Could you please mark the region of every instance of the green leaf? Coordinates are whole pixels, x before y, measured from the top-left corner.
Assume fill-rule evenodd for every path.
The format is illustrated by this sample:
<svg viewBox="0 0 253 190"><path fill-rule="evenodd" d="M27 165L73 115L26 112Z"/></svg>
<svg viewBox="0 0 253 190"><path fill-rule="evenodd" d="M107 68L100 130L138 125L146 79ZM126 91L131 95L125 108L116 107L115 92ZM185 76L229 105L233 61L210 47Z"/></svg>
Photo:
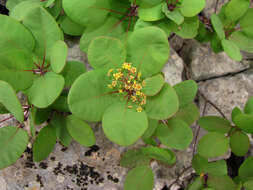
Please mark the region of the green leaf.
<svg viewBox="0 0 253 190"><path fill-rule="evenodd" d="M37 7L37 8L32 9L28 12L23 21L23 23L33 34L36 41L36 45L34 51L38 56L42 57L44 56L46 50L46 56L47 60L50 60L51 52L52 52L52 48L56 41L61 40L63 40L63 34L55 20L45 9L41 7Z"/></svg>
<svg viewBox="0 0 253 190"><path fill-rule="evenodd" d="M138 112L134 109L129 109L126 103L122 102L118 103L116 103L111 105L105 112L103 116L102 123L103 130L108 139L115 143L123 146L127 146L132 144L136 142L144 133L145 131L148 127L148 120L145 111L139 112Z"/></svg>
<svg viewBox="0 0 253 190"><path fill-rule="evenodd" d="M253 96L249 98L245 105L244 110L245 113L253 116Z"/></svg>
<svg viewBox="0 0 253 190"><path fill-rule="evenodd" d="M253 17L253 8L249 8L246 13L240 21L239 24L240 22L240 28L242 29L242 33L243 32L250 37L253 38L253 22L252 24L251 20Z"/></svg>
<svg viewBox="0 0 253 190"><path fill-rule="evenodd" d="M215 189L216 190L230 190L228 189L232 190L235 189L236 186L232 179L228 176L221 176L209 175L208 178L207 183L208 187L211 187Z"/></svg>
<svg viewBox="0 0 253 190"><path fill-rule="evenodd" d="M11 84L15 90L22 90L28 88L32 83L32 73L23 71L26 69L30 69L32 65L32 57L30 52L34 49L35 44L34 39L32 35L22 24L18 22L14 19L10 17L0 14L0 23L1 27L0 34L0 80L3 80Z"/></svg>
<svg viewBox="0 0 253 190"><path fill-rule="evenodd" d="M4 127L0 128L0 169L2 169L15 163L18 158L22 155L26 148L29 140L28 135L26 131L22 129L10 126L6 127Z"/></svg>
<svg viewBox="0 0 253 190"><path fill-rule="evenodd" d="M34 111L34 123L35 125L39 125L47 121L48 120L51 113L50 111L52 110L45 108L47 109L39 109L35 108Z"/></svg>
<svg viewBox="0 0 253 190"><path fill-rule="evenodd" d="M253 180L252 180L245 182L243 185L243 187L247 190L253 190Z"/></svg>
<svg viewBox="0 0 253 190"><path fill-rule="evenodd" d="M145 95L149 96L153 96L160 92L160 91L162 88L164 84L165 83L164 78L161 74L157 74L157 75L147 78L143 81L143 86L142 91Z"/></svg>
<svg viewBox="0 0 253 190"><path fill-rule="evenodd" d="M49 125L50 126L43 127L40 131L33 145L33 161L38 162L39 162L47 158L48 156L53 150L56 143L56 131L53 127Z"/></svg>
<svg viewBox="0 0 253 190"><path fill-rule="evenodd" d="M197 172L196 173L200 175L201 174L205 171L206 164L207 166L208 164L208 160L200 155L198 154L194 155L194 156L192 160L192 165L193 169Z"/></svg>
<svg viewBox="0 0 253 190"><path fill-rule="evenodd" d="M130 62L141 72L143 77L145 78L152 75L156 74L161 71L161 70L168 60L169 56L169 45L166 34L160 29L156 27L146 27L134 31L128 39L127 51L129 58L128 62Z"/></svg>
<svg viewBox="0 0 253 190"><path fill-rule="evenodd" d="M233 32L231 36L230 35L229 40L233 41L241 50L251 53L253 53L253 38L251 38L243 32L239 31L235 31L237 32Z"/></svg>
<svg viewBox="0 0 253 190"><path fill-rule="evenodd" d="M202 156L206 158L213 158L224 155L228 150L229 148L229 139L222 134L220 133L215 132L211 132L201 138L198 145L198 153Z"/></svg>
<svg viewBox="0 0 253 190"><path fill-rule="evenodd" d="M78 24L71 20L68 16L64 15L62 16L61 16L58 22L59 22L60 26L64 33L72 36L80 36L82 35L85 28L82 26Z"/></svg>
<svg viewBox="0 0 253 190"><path fill-rule="evenodd" d="M106 73L102 70L93 70L81 75L74 83L71 88L68 97L68 101L69 107L72 113L78 117L84 120L91 121L101 121L104 113L107 108L115 102L117 102L118 99L116 95L112 93L110 93L111 89L107 88L106 80L108 81Z"/></svg>
<svg viewBox="0 0 253 190"><path fill-rule="evenodd" d="M156 147L154 146L150 146L148 147L144 147L140 149L142 153L143 154L149 157L149 158L157 160L169 165L173 165L175 163L176 159L176 158L173 152L168 149Z"/></svg>
<svg viewBox="0 0 253 190"><path fill-rule="evenodd" d="M182 120L190 126L196 121L197 121L200 115L198 107L193 103L190 103L185 106L180 108L177 112L173 117L174 118L181 120Z"/></svg>
<svg viewBox="0 0 253 190"><path fill-rule="evenodd" d="M223 118L215 116L206 116L201 118L200 118L198 122L200 126L201 127L210 132L229 133L227 132L231 129L231 125L229 121Z"/></svg>
<svg viewBox="0 0 253 190"><path fill-rule="evenodd" d="M56 20L61 13L62 9L62 0L55 0L54 5L47 8L46 9Z"/></svg>
<svg viewBox="0 0 253 190"><path fill-rule="evenodd" d="M204 188L204 183L202 179L203 178L197 177L193 183L188 186L187 190L202 190L203 186Z"/></svg>
<svg viewBox="0 0 253 190"><path fill-rule="evenodd" d="M55 101L53 104L51 104L49 108L52 109L59 111L66 112L70 112L68 105L67 98L66 96L59 96Z"/></svg>
<svg viewBox="0 0 253 190"><path fill-rule="evenodd" d="M37 107L40 108L45 108L52 104L59 96L63 89L64 85L64 78L60 75L50 72L46 73L46 74L39 77L35 79L32 86L28 89L27 94L29 101Z"/></svg>
<svg viewBox="0 0 253 190"><path fill-rule="evenodd" d="M78 77L82 74L86 72L86 68L84 63L77 61L68 61L64 68L64 69L61 74L64 77L65 81L65 86L70 87Z"/></svg>
<svg viewBox="0 0 253 190"><path fill-rule="evenodd" d="M109 11L103 9L109 8L109 2L106 0L87 0L83 1L77 0L70 0L72 1L67 0L63 0L62 2L63 8L68 17L75 22L81 25L94 28L102 24L104 21Z"/></svg>
<svg viewBox="0 0 253 190"><path fill-rule="evenodd" d="M154 175L150 167L146 166L139 166L129 171L129 172L126 177L124 184L124 190L141 190L139 189L146 190L151 190L153 189L154 181Z"/></svg>
<svg viewBox="0 0 253 190"><path fill-rule="evenodd" d="M180 8L182 15L186 17L192 17L196 15L202 11L202 10L205 6L205 0L183 0L181 5Z"/></svg>
<svg viewBox="0 0 253 190"><path fill-rule="evenodd" d="M250 141L248 135L243 132L239 131L235 131L230 137L230 144L231 150L235 155L239 156L243 156L248 152L250 145Z"/></svg>
<svg viewBox="0 0 253 190"><path fill-rule="evenodd" d="M95 137L95 136L90 126L85 122L79 119L73 115L71 115L67 117L67 128L70 134L73 138L75 140L82 145L86 147L88 147L94 145L96 140Z"/></svg>
<svg viewBox="0 0 253 190"><path fill-rule="evenodd" d="M59 114L54 114L53 118L50 124L56 129L56 135L57 139L59 139L62 144L67 147L69 146L72 140L72 138L69 133L67 127L67 121L66 117L63 116Z"/></svg>
<svg viewBox="0 0 253 190"><path fill-rule="evenodd" d="M152 136L154 133L158 125L158 122L160 121L152 119L149 118L148 121L148 127L144 134L143 134L142 138L145 139L146 139Z"/></svg>
<svg viewBox="0 0 253 190"><path fill-rule="evenodd" d="M221 38L221 40L225 38L225 31L224 33L223 25L220 19L216 14L212 14L211 17L211 22L213 27L219 38L220 40Z"/></svg>
<svg viewBox="0 0 253 190"><path fill-rule="evenodd" d="M179 105L178 99L177 95L175 91L169 84L165 83L162 89L156 96L148 97L147 99L147 103L145 109L145 110L147 114L150 118L159 120L166 119L170 118L171 117L177 112Z"/></svg>
<svg viewBox="0 0 253 190"><path fill-rule="evenodd" d="M142 165L149 165L151 159L147 156L142 153L141 150L137 149L131 149L133 150L129 150L123 154L120 161L120 165L123 167L132 168Z"/></svg>
<svg viewBox="0 0 253 190"><path fill-rule="evenodd" d="M184 18L184 22L180 25L179 26L173 23L171 23L171 27L173 32L174 32L179 36L184 39L191 39L198 35L198 31L199 25L199 21L197 16L194 17Z"/></svg>
<svg viewBox="0 0 253 190"><path fill-rule="evenodd" d="M125 48L121 42L121 41L115 38L102 36L93 40L90 44L88 50L88 59L90 64L94 69L99 68L106 68L108 69L117 67L124 63L126 59L126 52Z"/></svg>
<svg viewBox="0 0 253 190"><path fill-rule="evenodd" d="M231 114L231 118L234 123L235 121L236 116L242 114L242 110L241 112L240 108L236 107L232 110Z"/></svg>
<svg viewBox="0 0 253 190"><path fill-rule="evenodd" d="M4 114L9 113L9 112L0 102L0 114Z"/></svg>
<svg viewBox="0 0 253 190"><path fill-rule="evenodd" d="M138 9L138 14L139 18L143 20L144 21L157 21L163 18L164 18L164 14L162 12L162 7L163 3L159 3L161 4L158 4L154 6L140 6Z"/></svg>
<svg viewBox="0 0 253 190"><path fill-rule="evenodd" d="M241 61L242 59L242 55L241 55L239 47L232 41L224 39L221 42L222 46L224 50L230 58L235 60L237 61Z"/></svg>
<svg viewBox="0 0 253 190"><path fill-rule="evenodd" d="M58 41L56 41L53 46L51 52L50 62L52 69L55 73L60 73L64 69L66 62L68 52L68 48L65 42L60 40Z"/></svg>
<svg viewBox="0 0 253 190"><path fill-rule="evenodd" d="M6 6L9 11L10 11L17 5L23 1L27 1L25 0L9 0L6 2Z"/></svg>
<svg viewBox="0 0 253 190"><path fill-rule="evenodd" d="M240 114L236 116L234 120L234 123L240 128L244 131L248 133L253 133L253 116L245 114Z"/></svg>
<svg viewBox="0 0 253 190"><path fill-rule="evenodd" d="M4 81L0 81L0 103L16 118L21 124L24 120L24 115L23 110L21 104L18 99L15 92L11 86L6 82Z"/></svg>
<svg viewBox="0 0 253 190"><path fill-rule="evenodd" d="M239 171L239 176L241 180L242 181L244 182L251 178L252 178L253 174L253 156L249 157L243 162L244 163L240 166Z"/></svg>
<svg viewBox="0 0 253 190"><path fill-rule="evenodd" d="M48 0L45 7L49 7L57 0Z"/></svg>
<svg viewBox="0 0 253 190"><path fill-rule="evenodd" d="M246 12L248 9L250 5L250 0L232 0L226 5L225 10L225 14L228 19L232 22L234 22L241 18Z"/></svg>
<svg viewBox="0 0 253 190"><path fill-rule="evenodd" d="M210 45L211 45L212 50L216 53L220 53L220 52L224 51L224 49L221 44L221 41L216 33L215 32L212 36Z"/></svg>
<svg viewBox="0 0 253 190"><path fill-rule="evenodd" d="M168 18L174 22L178 25L182 24L184 22L184 18L181 13L180 10L181 9L175 9L172 11L168 10L168 8L167 3L163 3L162 11L166 16Z"/></svg>
<svg viewBox="0 0 253 190"><path fill-rule="evenodd" d="M198 89L197 83L195 81L191 80L187 80L177 84L174 86L173 87L175 90L178 96L179 100L179 106L180 108L185 106L193 101L197 93Z"/></svg>
<svg viewBox="0 0 253 190"><path fill-rule="evenodd" d="M157 129L156 134L161 143L171 148L182 150L188 147L190 144L193 138L193 134L191 129L184 121L176 119L170 119L169 121L168 119L167 125L161 124L159 125Z"/></svg>

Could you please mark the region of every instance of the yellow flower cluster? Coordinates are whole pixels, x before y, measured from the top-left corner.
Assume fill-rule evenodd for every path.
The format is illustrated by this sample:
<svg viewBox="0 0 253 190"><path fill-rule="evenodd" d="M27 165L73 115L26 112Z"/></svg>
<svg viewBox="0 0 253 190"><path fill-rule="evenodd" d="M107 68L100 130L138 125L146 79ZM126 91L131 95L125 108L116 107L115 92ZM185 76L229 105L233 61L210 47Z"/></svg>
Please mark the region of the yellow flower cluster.
<svg viewBox="0 0 253 190"><path fill-rule="evenodd" d="M142 83L141 78L141 72L137 72L137 71L136 67L133 67L131 63L123 63L121 68L115 69L111 69L108 71L107 76L111 78L112 80L110 84L108 84L108 88L114 89L118 90L118 93L123 95L124 98L127 98L128 104L130 100L131 104L127 107L132 109L134 104L137 112L141 112L143 110L142 106L146 104L146 95L141 91L143 87L144 83Z"/></svg>

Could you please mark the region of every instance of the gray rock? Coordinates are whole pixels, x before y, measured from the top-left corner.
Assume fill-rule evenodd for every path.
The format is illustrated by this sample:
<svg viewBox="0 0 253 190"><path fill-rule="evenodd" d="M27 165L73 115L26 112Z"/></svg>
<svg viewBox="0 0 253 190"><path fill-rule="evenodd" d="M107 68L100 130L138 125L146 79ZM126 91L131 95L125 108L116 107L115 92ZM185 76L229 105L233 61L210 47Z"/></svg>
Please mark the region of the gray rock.
<svg viewBox="0 0 253 190"><path fill-rule="evenodd" d="M234 73L242 71L249 67L249 65L250 64L237 62L229 58L224 52L217 54L214 53L208 44L201 44L198 42L194 40L188 40L185 44L180 54L185 62L189 67L192 78L196 80L200 80L207 79L211 77L215 77L225 75L229 73Z"/></svg>
<svg viewBox="0 0 253 190"><path fill-rule="evenodd" d="M214 13L215 13L216 2L217 3L218 1L217 8L217 12L218 14L223 4L227 3L230 0L208 0L207 2L206 0L206 5L203 11L204 16L205 16L209 18L210 18L211 14Z"/></svg>
<svg viewBox="0 0 253 190"><path fill-rule="evenodd" d="M184 67L184 65L183 61L173 49L171 47L170 54L170 58L168 62L164 67L162 71L164 72L165 76L165 81L172 85L174 85L182 81L182 75Z"/></svg>
<svg viewBox="0 0 253 190"><path fill-rule="evenodd" d="M183 46L184 42L184 41L185 40L180 37L176 35L174 36L170 39L170 45L176 52L180 51Z"/></svg>

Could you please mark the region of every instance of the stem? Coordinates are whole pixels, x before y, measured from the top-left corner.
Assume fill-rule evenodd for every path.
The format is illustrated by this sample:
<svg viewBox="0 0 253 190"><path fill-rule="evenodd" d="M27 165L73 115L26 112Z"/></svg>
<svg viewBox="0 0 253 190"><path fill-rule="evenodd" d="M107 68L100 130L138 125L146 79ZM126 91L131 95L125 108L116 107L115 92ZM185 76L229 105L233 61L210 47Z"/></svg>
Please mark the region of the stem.
<svg viewBox="0 0 253 190"><path fill-rule="evenodd" d="M0 121L0 123L2 123L14 117L13 116L12 114L11 116Z"/></svg>

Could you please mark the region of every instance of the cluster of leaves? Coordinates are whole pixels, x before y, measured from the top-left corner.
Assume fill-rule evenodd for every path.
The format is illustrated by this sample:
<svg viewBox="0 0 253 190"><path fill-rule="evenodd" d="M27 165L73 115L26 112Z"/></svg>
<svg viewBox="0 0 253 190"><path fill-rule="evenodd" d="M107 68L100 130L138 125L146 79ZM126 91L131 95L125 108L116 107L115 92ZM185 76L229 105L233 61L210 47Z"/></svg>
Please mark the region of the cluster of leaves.
<svg viewBox="0 0 253 190"><path fill-rule="evenodd" d="M250 7L250 0L232 0L225 4L222 8L219 14L212 14L210 21L206 20L201 24L199 29L199 33L197 37L198 40L204 42L210 42L212 48L214 52L219 53L217 52L225 51L229 57L239 62L242 58L240 51L241 50L248 52L253 53L253 23L250 21L253 16L253 8Z"/></svg>
<svg viewBox="0 0 253 190"><path fill-rule="evenodd" d="M33 161L40 161L46 159L58 141L64 146L69 146L73 139L87 147L95 144L95 135L87 122L95 122L102 121L102 128L107 138L118 145L129 146L141 139L147 146L127 151L122 157L120 165L131 169L126 178L125 185L126 190L143 189L148 190L153 188L154 176L149 164L155 160L164 164L173 165L176 161L176 157L172 149L183 150L189 146L193 138L192 131L190 127L199 117L199 112L197 107L193 102L198 90L197 85L194 81L188 80L173 86L165 82L164 75L161 71L169 57L169 48L168 37L174 33L185 39L197 37L201 41L211 41L211 45L216 52L224 50L232 59L241 60L240 49L251 52L250 40L252 23L248 21L251 16L252 8L247 4L248 0L243 0L244 4L236 14L231 13L241 0L232 0L224 7L219 15L211 15L211 30L199 21L198 15L205 6L205 0L77 0L7 0L7 7L10 12L9 16L0 15L0 114L11 113L10 117L0 121L1 123L13 117L18 121L18 126L8 126L0 128L0 169L15 163L25 150L30 137L34 139L33 150ZM224 161L209 163L207 159L225 154L229 148L229 142L232 151L239 156L245 155L249 147L249 141L247 133L253 133L250 126L253 121L252 110L253 100L249 100L245 107L244 113L237 108L233 110L232 116L233 126L228 120L213 116L204 117L199 120L199 125L210 132L199 141L198 152L193 161L194 168L201 177L195 183L203 185L198 189L209 186L211 175L218 170L214 177L218 181L220 176L226 176ZM64 41L64 34L75 36L81 36L79 48L87 54L89 63L94 69L87 72L83 62L67 61L68 48ZM27 96L27 100L22 105L17 97L18 91ZM45 125L36 136L37 126L44 123ZM240 184L246 187L249 182L243 181L240 177ZM22 129L25 125L29 126L29 130ZM241 32L237 29L239 23Z"/></svg>

